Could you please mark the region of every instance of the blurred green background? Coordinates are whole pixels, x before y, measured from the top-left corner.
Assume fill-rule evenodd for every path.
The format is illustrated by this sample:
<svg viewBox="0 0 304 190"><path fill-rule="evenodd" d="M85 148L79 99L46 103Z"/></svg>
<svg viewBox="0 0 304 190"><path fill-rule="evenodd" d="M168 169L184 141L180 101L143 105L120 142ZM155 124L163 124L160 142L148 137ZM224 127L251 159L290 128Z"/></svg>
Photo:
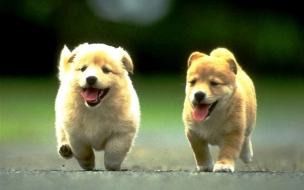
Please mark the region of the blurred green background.
<svg viewBox="0 0 304 190"><path fill-rule="evenodd" d="M57 78L57 63L61 49L66 45L71 49L81 43L103 43L117 47L121 46L128 51L132 58L135 66L135 73L131 77L140 99L142 116L141 131L179 131L184 130L181 117L184 95L186 66L186 62L191 52L198 51L209 53L216 47L226 47L234 53L238 61L252 78L256 85L258 101L258 116L257 131L270 130L276 128L284 129L289 128L296 129L303 128L304 92L304 50L304 24L301 14L297 10L298 4L291 1L286 4L267 5L261 2L243 3L232 0L196 1L168 0L76 0L72 1L54 0L0 0L1 37L2 47L0 76L0 142L22 141L55 141L54 120L54 102L59 84Z"/></svg>
<svg viewBox="0 0 304 190"><path fill-rule="evenodd" d="M71 2L62 0L0 0L0 9L2 56L2 61L7 69L1 69L0 74L53 75L57 70L56 66L59 53L65 44L71 49L82 43L105 43L116 47L120 46L126 49L134 60L135 68L135 73L142 72L142 73L161 72L184 73L185 63L191 52L198 50L209 54L215 47L224 46L234 52L238 60L250 74L285 75L302 75L304 68L304 39L302 14L296 9L301 5L292 0L282 4L262 3L265 1L257 1L250 3L231 0L156 0L152 1L146 0L75 0Z"/></svg>

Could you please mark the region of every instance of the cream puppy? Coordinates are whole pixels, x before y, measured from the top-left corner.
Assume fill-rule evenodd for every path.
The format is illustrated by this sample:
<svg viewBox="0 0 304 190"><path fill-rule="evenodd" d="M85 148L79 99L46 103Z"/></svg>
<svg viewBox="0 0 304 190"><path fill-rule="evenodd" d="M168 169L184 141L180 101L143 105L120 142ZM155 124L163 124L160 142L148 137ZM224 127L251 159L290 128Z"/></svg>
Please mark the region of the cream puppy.
<svg viewBox="0 0 304 190"><path fill-rule="evenodd" d="M252 159L253 153L251 141L251 135L256 123L256 115L257 105L254 84L250 78L240 66L231 52L224 48L218 48L211 52L210 56L199 52L193 52L188 59L186 94L184 102L183 117L186 135L193 150L198 171L233 172L236 158L240 157L244 163L249 163ZM216 145L220 148L217 160L214 165L208 146L209 144Z"/></svg>
<svg viewBox="0 0 304 190"><path fill-rule="evenodd" d="M103 44L92 44L84 43L75 48L72 53L65 45L61 53L59 64L59 71L60 87L57 95L55 104L56 120L56 133L58 145L58 152L62 157L67 159L74 156L82 168L86 170L92 170L95 166L95 160L94 151L104 150L104 165L107 170L121 170L121 165L130 149L138 130L140 121L140 108L138 98L128 74L133 72L133 63L128 53L120 47L116 48Z"/></svg>

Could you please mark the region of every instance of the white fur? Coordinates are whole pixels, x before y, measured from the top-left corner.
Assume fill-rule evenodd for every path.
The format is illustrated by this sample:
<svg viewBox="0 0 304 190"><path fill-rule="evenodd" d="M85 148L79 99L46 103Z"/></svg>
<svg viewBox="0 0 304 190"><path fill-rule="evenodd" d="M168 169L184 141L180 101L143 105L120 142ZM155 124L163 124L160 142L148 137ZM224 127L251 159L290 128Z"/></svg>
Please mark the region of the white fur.
<svg viewBox="0 0 304 190"><path fill-rule="evenodd" d="M130 149L136 136L139 127L140 119L140 110L139 101L136 92L128 75L127 67L131 73L133 70L133 64L131 59L127 53L121 48L116 48L102 44L82 44L70 52L65 46L62 50L59 67L59 78L61 82L56 99L55 107L56 115L56 130L58 145L58 152L65 158L70 158L74 156L77 160L82 168L90 170L95 167L95 163L94 150L105 150L104 160L106 169L111 170L120 170L123 161ZM94 88L102 89L109 88L108 94L95 106L89 106L80 94L88 85L85 79L90 76L94 76L98 78ZM103 65L109 67L112 71L108 74L103 73L102 69ZM84 65L88 68L84 71L78 70ZM98 63L94 62L96 57L101 57ZM126 59L128 63L123 63L121 59ZM72 62L70 58L74 55L76 55ZM67 150L71 151L70 155Z"/></svg>
<svg viewBox="0 0 304 190"><path fill-rule="evenodd" d="M215 164L213 170L213 172L234 172L234 170L235 170L233 165L225 164Z"/></svg>

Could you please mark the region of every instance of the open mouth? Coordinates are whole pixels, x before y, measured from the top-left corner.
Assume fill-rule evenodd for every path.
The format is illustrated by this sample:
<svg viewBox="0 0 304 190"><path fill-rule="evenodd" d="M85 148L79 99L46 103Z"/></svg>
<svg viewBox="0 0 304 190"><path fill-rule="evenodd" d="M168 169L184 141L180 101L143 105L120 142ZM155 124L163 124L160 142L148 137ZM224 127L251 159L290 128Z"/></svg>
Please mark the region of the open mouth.
<svg viewBox="0 0 304 190"><path fill-rule="evenodd" d="M217 101L212 104L204 104L198 103L193 106L195 106L193 116L194 114L194 119L197 121L202 121L209 116L210 116L216 105L217 105L218 101Z"/></svg>
<svg viewBox="0 0 304 190"><path fill-rule="evenodd" d="M106 96L109 90L109 88L104 89L90 88L92 87L83 89L83 93L82 91L81 94L84 99L89 106L95 106L99 104L102 99Z"/></svg>

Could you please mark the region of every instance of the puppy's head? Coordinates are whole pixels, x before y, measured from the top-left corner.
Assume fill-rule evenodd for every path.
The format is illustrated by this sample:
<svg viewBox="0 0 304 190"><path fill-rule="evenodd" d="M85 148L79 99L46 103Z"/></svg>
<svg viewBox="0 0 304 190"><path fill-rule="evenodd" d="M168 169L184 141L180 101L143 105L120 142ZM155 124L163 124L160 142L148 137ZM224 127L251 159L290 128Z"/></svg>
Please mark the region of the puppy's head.
<svg viewBox="0 0 304 190"><path fill-rule="evenodd" d="M186 89L186 99L191 105L193 109L193 116L195 120L200 121L206 120L212 117L212 112L217 109L222 109L221 107L225 106L229 99L235 91L236 87L236 80L237 68L238 66L235 59L231 53L227 49L221 48L213 51L210 56L199 52L193 52L190 56L188 60L187 80Z"/></svg>
<svg viewBox="0 0 304 190"><path fill-rule="evenodd" d="M59 68L59 79L62 81L68 80L75 90L83 99L87 106L92 107L99 105L102 100L112 96L115 93L125 84L126 77L128 77L128 72L133 73L133 63L128 53L121 48L116 48L103 44L85 44L78 45L71 53L66 46L62 49Z"/></svg>

